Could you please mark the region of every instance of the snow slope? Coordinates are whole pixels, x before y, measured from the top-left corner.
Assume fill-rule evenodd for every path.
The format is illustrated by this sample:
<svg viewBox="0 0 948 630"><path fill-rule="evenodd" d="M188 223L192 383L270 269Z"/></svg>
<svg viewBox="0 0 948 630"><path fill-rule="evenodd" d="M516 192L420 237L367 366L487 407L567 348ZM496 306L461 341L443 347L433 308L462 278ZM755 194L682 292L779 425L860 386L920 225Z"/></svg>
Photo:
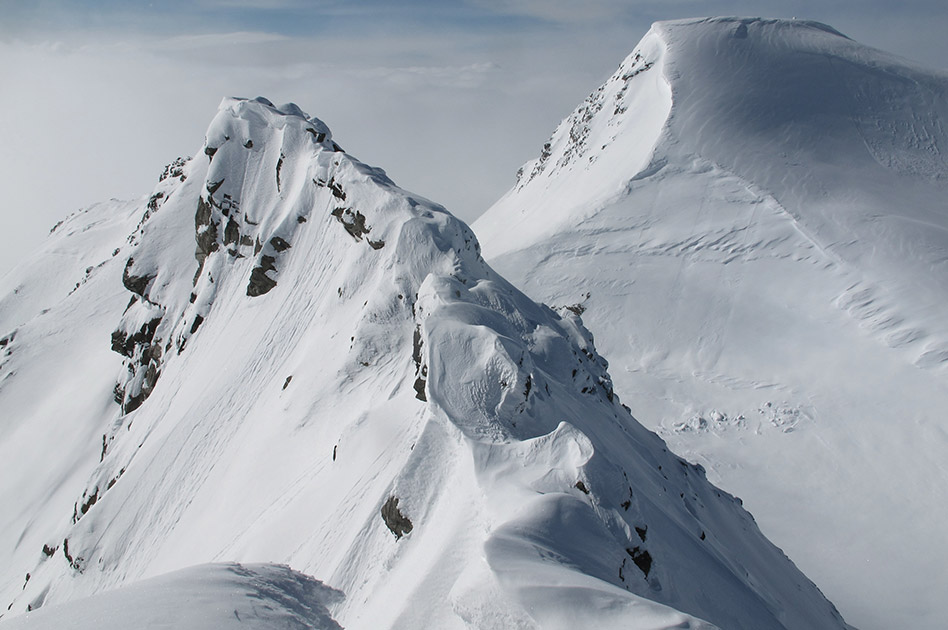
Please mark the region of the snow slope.
<svg viewBox="0 0 948 630"><path fill-rule="evenodd" d="M198 630L239 628L243 630L271 630L278 627L293 630L337 630L341 628L330 616L326 606L339 598L339 593L309 577L280 566L256 564L244 565L231 563L199 565L59 606L50 606L3 622L4 629L57 630L64 628L79 630L127 630L131 628L174 628L178 630Z"/></svg>
<svg viewBox="0 0 948 630"><path fill-rule="evenodd" d="M829 601L761 533L740 502L706 482L703 470L670 454L661 439L634 421L615 396L605 364L577 315L535 304L487 267L471 230L439 206L397 188L383 173L343 153L326 126L291 104L277 108L265 100L225 99L196 158L171 164L151 197L134 204L97 206L57 227L46 250L9 276L0 303L0 327L6 339L0 384L2 478L0 532L1 590L11 615L131 586L141 580L207 562L281 563L339 591L325 606L332 620L345 628L672 628L847 628Z"/></svg>
<svg viewBox="0 0 948 630"><path fill-rule="evenodd" d="M617 389L641 421L664 436L674 451L705 467L714 481L745 499L765 530L837 603L848 620L862 628L942 628L948 615L948 545L940 531L948 512L948 434L942 412L948 405L948 278L944 269L948 256L948 78L863 46L822 24L801 21L713 18L656 23L618 71L559 126L539 159L523 167L518 184L474 224L491 264L535 299L580 310L612 367Z"/></svg>

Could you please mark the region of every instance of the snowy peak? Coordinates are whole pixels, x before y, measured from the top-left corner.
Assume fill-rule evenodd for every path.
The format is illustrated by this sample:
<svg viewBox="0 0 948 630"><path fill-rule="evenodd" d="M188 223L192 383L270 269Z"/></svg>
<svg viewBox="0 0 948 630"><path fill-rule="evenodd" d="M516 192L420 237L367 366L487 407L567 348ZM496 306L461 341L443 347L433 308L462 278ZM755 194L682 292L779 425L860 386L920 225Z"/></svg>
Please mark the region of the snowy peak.
<svg viewBox="0 0 948 630"><path fill-rule="evenodd" d="M821 46L837 37L851 42L854 41L831 26L814 20L753 17L718 16L710 17L659 21L654 23L651 30L660 33L662 38L667 42L699 39L707 35L729 37L735 39L748 39L754 36L772 42L776 39L780 39L790 47L797 49L809 42L823 42L815 46Z"/></svg>
<svg viewBox="0 0 948 630"><path fill-rule="evenodd" d="M490 264L538 301L577 307L609 359L616 388L640 419L746 499L765 526L798 562L827 577L819 581L860 627L911 627L917 619L881 605L895 588L905 611L930 610L942 584L916 578L948 559L948 546L935 554L927 543L939 535L904 499L903 487L927 496L926 479L944 457L941 441L918 436L917 426L939 426L937 410L947 405L945 370L948 363L948 285L941 270L948 255L948 77L862 45L817 22L749 18L711 18L656 23L618 70L559 126L537 160L525 166L518 183L474 224ZM899 556L858 571L895 530L914 532ZM886 478L874 454L892 453ZM926 627L939 627L945 612L931 613ZM888 488L890 503L877 500L882 487Z"/></svg>
<svg viewBox="0 0 948 630"><path fill-rule="evenodd" d="M559 126L537 159L522 166L515 189L551 189L568 204L606 202L620 193L630 177L646 177L669 160L667 153L682 144L680 153L695 154L738 173L748 172L758 184L777 187L782 182L778 173L767 170L774 160L760 151L780 150L782 167L798 172L803 164L819 164L826 172L804 185L815 189L856 167L870 170L882 167L888 174L943 177L948 173L944 153L948 137L938 122L948 113L944 78L851 40L828 25L810 21L751 18L708 18L657 22L612 77L597 89ZM595 172L595 184L590 184L585 172Z"/></svg>
<svg viewBox="0 0 948 630"><path fill-rule="evenodd" d="M555 627L582 622L600 627L739 627L771 628L846 627L832 605L760 532L739 501L709 484L702 469L682 461L633 419L614 393L610 374L574 304L556 311L530 300L487 266L471 230L439 206L399 189L383 173L342 152L325 126L290 105L275 109L266 100L227 99L214 119L198 156L171 164L124 234L95 252L112 251L89 282L16 328L15 351L0 387L0 405L24 410L17 422L36 431L4 434L1 454L19 462L2 495L12 514L0 523L10 574L31 576L2 591L14 612L72 600L202 562L282 562L342 593L326 606L333 620L348 628L441 627ZM46 405L27 405L21 392L43 391L42 374L62 364L95 364L96 370L60 373L58 386L83 397L45 396ZM47 447L40 435L70 430L69 447ZM73 219L67 241L107 208ZM73 316L70 343L43 334L51 328L66 329Z"/></svg>
<svg viewBox="0 0 948 630"><path fill-rule="evenodd" d="M947 114L945 76L911 66L908 62L862 45L821 24L794 20L718 19L659 23L655 27L670 50L667 72L676 104L675 123L676 135L694 145L704 156L740 171L759 165L762 149L769 150L777 143L787 155L786 165L793 168L797 159L841 172L855 165L860 168L879 167L900 175L945 176L946 166L943 154L948 138L936 122ZM755 153L742 158L729 154L735 140L760 146ZM758 169L755 173L758 180L765 174Z"/></svg>
<svg viewBox="0 0 948 630"><path fill-rule="evenodd" d="M544 146L539 158L524 165L518 173L518 191L537 178L555 186L561 172L588 169L598 160L605 159L607 165L595 167L599 170L610 170L616 153L628 164L634 164L648 160L653 146L667 116L670 103L667 86L662 71L666 47L655 27L650 31L609 80L592 93L571 115L560 124L549 141Z"/></svg>
<svg viewBox="0 0 948 630"><path fill-rule="evenodd" d="M223 282L242 282L245 296L261 297L275 288L296 244L318 248L324 255L319 262L325 269L348 268L364 257L381 261L375 266L386 269L399 260L412 266L417 240L433 229L436 243L460 256L476 257L474 235L440 207L400 191L382 172L350 159L334 141L327 126L292 104L276 109L265 99L225 99L207 134L202 157L175 166L176 177L164 178L150 199L123 273L123 283L134 295L119 330L113 334L114 348L129 358L129 378L115 390L126 412L134 410L152 390L161 372L161 356L174 349L178 354L205 320ZM427 270L401 269L404 278L420 282ZM422 265L432 262L427 254L420 252ZM356 250L345 245L353 241L361 245Z"/></svg>

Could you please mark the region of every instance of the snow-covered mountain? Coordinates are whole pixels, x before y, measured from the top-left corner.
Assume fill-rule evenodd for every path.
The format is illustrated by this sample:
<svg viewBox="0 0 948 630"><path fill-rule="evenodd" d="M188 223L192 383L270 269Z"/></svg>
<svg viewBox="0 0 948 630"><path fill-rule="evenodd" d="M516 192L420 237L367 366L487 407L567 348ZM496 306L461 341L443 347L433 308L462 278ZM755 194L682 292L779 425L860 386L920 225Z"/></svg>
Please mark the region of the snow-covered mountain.
<svg viewBox="0 0 948 630"><path fill-rule="evenodd" d="M662 434L674 451L706 467L712 480L745 499L764 530L824 589L850 622L861 628L943 628L948 617L948 543L941 532L948 513L948 427L943 416L948 403L948 78L856 43L823 24L791 20L716 18L657 23L615 73L559 126L537 160L523 166L516 186L474 224L490 264L535 299L581 311L611 369L617 390L644 424Z"/></svg>
<svg viewBox="0 0 948 630"><path fill-rule="evenodd" d="M0 292L1 407L0 562L6 619L42 607L29 627L55 627L65 618L101 615L122 606L137 608L157 589L174 599L199 583L198 600L230 609L238 591L310 627L383 628L846 628L835 609L780 551L766 540L739 501L709 484L701 467L684 463L630 416L615 396L606 366L576 313L535 304L486 266L472 231L439 206L399 189L381 172L345 154L324 124L290 105L277 108L265 100L225 99L196 158L171 163L152 195L135 202L102 204L77 213L55 228L43 250L4 279ZM221 562L270 563L237 569ZM153 619L160 601L136 619ZM188 568L151 582L137 581Z"/></svg>

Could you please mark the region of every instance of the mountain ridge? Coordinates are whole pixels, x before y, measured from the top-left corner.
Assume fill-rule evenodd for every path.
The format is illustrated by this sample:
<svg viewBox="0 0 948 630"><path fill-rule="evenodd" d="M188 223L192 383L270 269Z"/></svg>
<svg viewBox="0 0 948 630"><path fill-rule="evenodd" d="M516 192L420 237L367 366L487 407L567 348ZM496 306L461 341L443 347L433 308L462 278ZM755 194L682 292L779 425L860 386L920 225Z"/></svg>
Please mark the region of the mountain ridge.
<svg viewBox="0 0 948 630"><path fill-rule="evenodd" d="M0 404L15 410L20 431L4 432L1 454L16 466L0 497L12 510L0 525L3 559L13 575L31 574L24 584L10 577L2 593L15 611L69 601L203 562L280 562L345 594L326 606L333 620L347 627L559 627L579 621L610 627L712 626L797 627L847 627L831 604L760 532L739 501L708 484L702 469L677 458L625 411L613 392L607 366L576 313L535 304L486 266L472 231L437 205L397 188L383 173L343 153L326 126L292 106L273 107L267 100L225 99L196 158L172 164L149 199L123 206L103 205L70 219L54 232L50 249L75 250L72 240L93 237L96 224L109 233L92 254L105 260L70 271L44 254L38 259L62 275L88 275L73 292L24 308L9 308L48 272L25 278L0 300L0 327L15 330L0 380ZM26 392L43 400L38 407L19 402Z"/></svg>

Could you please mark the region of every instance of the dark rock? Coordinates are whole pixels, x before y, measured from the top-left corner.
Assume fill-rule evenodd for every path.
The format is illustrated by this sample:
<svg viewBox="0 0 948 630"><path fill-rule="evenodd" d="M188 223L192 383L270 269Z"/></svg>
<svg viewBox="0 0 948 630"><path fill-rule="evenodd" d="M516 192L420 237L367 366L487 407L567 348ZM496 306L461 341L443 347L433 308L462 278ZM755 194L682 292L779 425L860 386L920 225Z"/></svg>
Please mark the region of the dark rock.
<svg viewBox="0 0 948 630"><path fill-rule="evenodd" d="M425 390L426 384L425 376L427 375L427 367L422 363L423 358L422 354L423 344L420 328L420 325L416 325L413 334L413 345L412 358L416 368L416 380L413 386L416 393L416 398L422 401L427 401Z"/></svg>
<svg viewBox="0 0 948 630"><path fill-rule="evenodd" d="M207 155L209 159L209 161L212 161L214 156L219 148L209 146L205 148L205 155Z"/></svg>
<svg viewBox="0 0 948 630"><path fill-rule="evenodd" d="M575 487L585 494L589 495L589 491L585 484L581 479L574 484Z"/></svg>
<svg viewBox="0 0 948 630"><path fill-rule="evenodd" d="M209 194L212 195L218 191L226 179L222 179L216 182L207 182L206 187Z"/></svg>
<svg viewBox="0 0 948 630"><path fill-rule="evenodd" d="M358 241L361 241L362 237L370 232L370 228L365 225L365 216L357 211L353 212L350 208L336 208L331 213L343 226L349 234Z"/></svg>
<svg viewBox="0 0 948 630"><path fill-rule="evenodd" d="M125 332L121 330L115 330L111 335L111 347L112 351L125 356L128 356L127 345L127 336Z"/></svg>
<svg viewBox="0 0 948 630"><path fill-rule="evenodd" d="M52 547L44 543L42 550L43 554L47 557L52 557L55 553L58 547Z"/></svg>
<svg viewBox="0 0 948 630"><path fill-rule="evenodd" d="M641 527L636 526L635 529L636 532L642 541L642 543L646 541L647 530L647 526Z"/></svg>
<svg viewBox="0 0 948 630"><path fill-rule="evenodd" d="M134 263L134 259L130 257L127 262L123 274L122 281L126 289L140 296L144 297L148 285L154 277L146 275L140 276L131 275L129 272Z"/></svg>
<svg viewBox="0 0 948 630"><path fill-rule="evenodd" d="M93 492L81 506L79 509L81 515L85 515L97 501L99 497L98 492L98 487Z"/></svg>
<svg viewBox="0 0 948 630"><path fill-rule="evenodd" d="M197 315L194 320L190 329L190 333L193 334L195 333L203 322L204 321L204 317L200 315Z"/></svg>
<svg viewBox="0 0 948 630"><path fill-rule="evenodd" d="M422 349L423 343L420 329L420 325L416 325L413 335L413 349L412 358L416 366L416 371L420 370L422 359Z"/></svg>
<svg viewBox="0 0 948 630"><path fill-rule="evenodd" d="M122 407L123 414L127 414L132 412L139 408L144 401L146 397L144 393L140 392L136 395L127 397Z"/></svg>
<svg viewBox="0 0 948 630"><path fill-rule="evenodd" d="M212 220L212 205L199 197L197 210L195 216L195 234L196 244L195 257L198 262L199 266L194 278L195 284L203 268L205 258L219 248L218 239L218 223Z"/></svg>
<svg viewBox="0 0 948 630"><path fill-rule="evenodd" d="M116 476L109 480L107 487L107 491L111 489L117 482L125 472L125 468L122 468Z"/></svg>
<svg viewBox="0 0 948 630"><path fill-rule="evenodd" d="M72 568L78 572L82 573L84 566L84 559L78 555L74 558L69 552L68 545L68 537L63 542L64 555Z"/></svg>
<svg viewBox="0 0 948 630"><path fill-rule="evenodd" d="M196 230L201 228L203 226L207 225L211 222L212 210L212 205L204 201L203 197L199 197L197 209L195 216L195 226Z"/></svg>
<svg viewBox="0 0 948 630"><path fill-rule="evenodd" d="M147 205L148 210L150 213L155 212L158 210L160 200L165 197L163 192L157 192L149 198Z"/></svg>
<svg viewBox="0 0 948 630"><path fill-rule="evenodd" d="M239 226L232 216L230 217L224 230L224 239L223 241L225 245L234 244L238 243L240 237Z"/></svg>
<svg viewBox="0 0 948 630"><path fill-rule="evenodd" d="M253 297L259 296L268 292L277 285L276 281L266 275L266 271L275 271L275 258L271 256L263 255L260 260L260 265L252 270L247 290L247 295Z"/></svg>
<svg viewBox="0 0 948 630"><path fill-rule="evenodd" d="M249 149L253 147L253 143L251 139L248 139L244 145L243 144L244 147Z"/></svg>
<svg viewBox="0 0 948 630"><path fill-rule="evenodd" d="M124 330L116 330L111 334L112 350L129 358L133 357L136 346L143 346L151 343L161 320L160 316L147 322L136 332L129 337Z"/></svg>
<svg viewBox="0 0 948 630"><path fill-rule="evenodd" d="M367 238L366 240L369 245L374 249L376 250L380 249L385 246L385 242L383 240L373 241Z"/></svg>
<svg viewBox="0 0 948 630"><path fill-rule="evenodd" d="M159 316L152 319L144 324L140 329L137 335L132 338L136 343L150 343L153 339L158 327L163 319Z"/></svg>
<svg viewBox="0 0 948 630"><path fill-rule="evenodd" d="M218 239L218 223L212 221L205 229L196 233L196 241L197 247L195 255L196 259L202 262L210 254L219 249Z"/></svg>
<svg viewBox="0 0 948 630"><path fill-rule="evenodd" d="M398 508L399 499L394 496L390 496L381 509L381 515L385 524L395 536L398 539L412 531L413 527L411 522Z"/></svg>
<svg viewBox="0 0 948 630"><path fill-rule="evenodd" d="M286 378L282 388L285 391L292 379L292 375L291 375Z"/></svg>
<svg viewBox="0 0 948 630"><path fill-rule="evenodd" d="M270 239L270 245L278 252L282 252L291 247L289 243L282 238L276 236Z"/></svg>
<svg viewBox="0 0 948 630"><path fill-rule="evenodd" d="M285 155L281 153L276 165L276 183L278 192L280 191L281 185L281 171L282 167L285 157Z"/></svg>
<svg viewBox="0 0 948 630"><path fill-rule="evenodd" d="M177 157L172 163L167 165L159 178L159 182L169 178L170 177L174 177L180 179L180 181L185 181L186 177L183 172L184 166L186 165L190 158Z"/></svg>
<svg viewBox="0 0 948 630"><path fill-rule="evenodd" d="M344 201L346 198L346 194L343 190L340 185L336 183L333 179L329 179L328 185L333 195L337 198Z"/></svg>
<svg viewBox="0 0 948 630"><path fill-rule="evenodd" d="M148 397L153 390L156 383L160 375L157 366L154 362L151 362L146 369L145 378L142 388L141 394L143 398L142 402Z"/></svg>
<svg viewBox="0 0 948 630"><path fill-rule="evenodd" d="M636 565L643 573L647 579L652 563L652 559L648 551L644 550L637 546L632 548L626 548L626 551Z"/></svg>
<svg viewBox="0 0 948 630"><path fill-rule="evenodd" d="M426 386L426 380L418 376L415 381L413 386L416 393L416 398L422 401L427 402L426 394L425 390Z"/></svg>
<svg viewBox="0 0 948 630"><path fill-rule="evenodd" d="M326 137L326 133L318 132L312 128L307 128L305 131L313 135L314 138L317 143L320 143L324 141Z"/></svg>

